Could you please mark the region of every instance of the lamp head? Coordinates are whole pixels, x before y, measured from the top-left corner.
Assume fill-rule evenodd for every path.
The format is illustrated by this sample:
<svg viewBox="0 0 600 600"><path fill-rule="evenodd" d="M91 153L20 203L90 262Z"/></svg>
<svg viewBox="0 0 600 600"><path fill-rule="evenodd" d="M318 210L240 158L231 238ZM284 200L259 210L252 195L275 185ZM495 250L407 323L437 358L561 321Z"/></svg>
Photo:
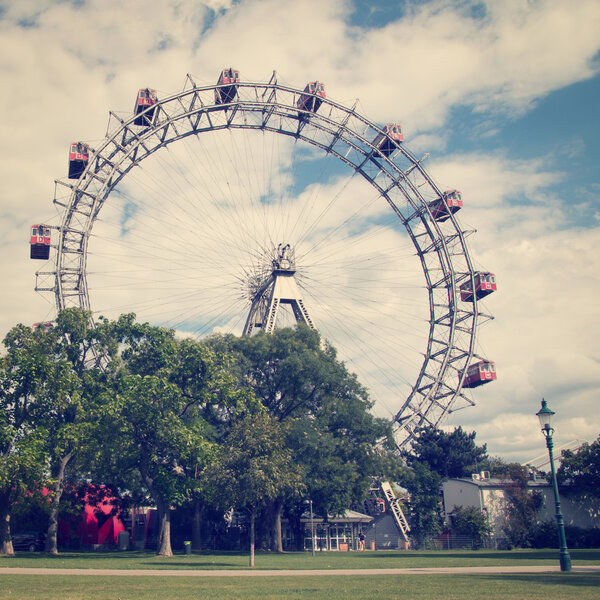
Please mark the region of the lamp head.
<svg viewBox="0 0 600 600"><path fill-rule="evenodd" d="M543 398L541 404L541 408L536 414L539 420L543 433L546 437L551 436L554 430L551 425L552 421L552 417L554 416L555 412L548 408L547 403Z"/></svg>

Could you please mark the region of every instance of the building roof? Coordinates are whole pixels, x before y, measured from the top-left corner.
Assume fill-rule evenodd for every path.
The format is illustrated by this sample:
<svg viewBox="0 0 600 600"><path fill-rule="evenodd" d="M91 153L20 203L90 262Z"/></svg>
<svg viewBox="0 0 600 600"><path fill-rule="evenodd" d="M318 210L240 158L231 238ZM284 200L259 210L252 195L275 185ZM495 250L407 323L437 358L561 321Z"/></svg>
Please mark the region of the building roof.
<svg viewBox="0 0 600 600"><path fill-rule="evenodd" d="M347 509L342 515L330 516L327 517L327 522L332 523L369 523L373 521L374 517L355 511ZM302 522L310 522L310 513L304 512L300 520ZM325 522L321 516L313 515L313 521L317 523Z"/></svg>
<svg viewBox="0 0 600 600"><path fill-rule="evenodd" d="M456 478L450 479L443 483L457 482L469 484L482 488L503 488L511 484L516 484L517 482L508 479L494 478L479 479L465 478ZM544 479L539 479L537 480L530 480L526 483L528 487L550 487L550 484Z"/></svg>

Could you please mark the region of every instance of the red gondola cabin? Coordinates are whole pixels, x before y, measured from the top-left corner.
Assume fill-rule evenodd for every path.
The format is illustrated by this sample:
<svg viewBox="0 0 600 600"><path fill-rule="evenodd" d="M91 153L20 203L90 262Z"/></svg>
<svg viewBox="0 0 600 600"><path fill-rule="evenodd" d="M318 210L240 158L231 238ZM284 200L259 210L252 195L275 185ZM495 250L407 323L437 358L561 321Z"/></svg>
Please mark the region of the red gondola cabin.
<svg viewBox="0 0 600 600"><path fill-rule="evenodd" d="M37 323L34 323L32 327L33 332L39 331L43 333L47 333L48 332L54 327L53 323L49 322L41 322Z"/></svg>
<svg viewBox="0 0 600 600"><path fill-rule="evenodd" d="M297 102L297 108L302 111L311 112L316 113L321 105L322 103L322 99L326 98L326 94L324 84L318 81L314 81L307 84L304 89Z"/></svg>
<svg viewBox="0 0 600 600"><path fill-rule="evenodd" d="M404 138L401 127L399 124L392 123L394 124L386 124L383 129L383 133L378 134L373 141L373 144L384 156L389 157L398 147L398 145L404 141Z"/></svg>
<svg viewBox="0 0 600 600"><path fill-rule="evenodd" d="M70 145L68 179L78 179L80 178L88 163L89 159L89 147L87 144L80 142L75 142Z"/></svg>
<svg viewBox="0 0 600 600"><path fill-rule="evenodd" d="M50 228L43 225L34 225L31 227L30 240L30 259L48 260L49 256L51 240L51 232Z"/></svg>
<svg viewBox="0 0 600 600"><path fill-rule="evenodd" d="M438 222L444 222L453 214L463 207L463 203L461 193L455 190L444 191L442 197L436 200L430 204L430 208L433 219Z"/></svg>
<svg viewBox="0 0 600 600"><path fill-rule="evenodd" d="M150 126L153 122L155 111L155 106L157 103L157 95L156 91L148 88L143 88L138 91L134 112L135 116L134 124L140 126Z"/></svg>
<svg viewBox="0 0 600 600"><path fill-rule="evenodd" d="M214 90L215 98L215 104L223 104L232 102L237 95L237 90L240 80L239 71L232 68L226 68L221 73L218 80L217 85L222 86Z"/></svg>
<svg viewBox="0 0 600 600"><path fill-rule="evenodd" d="M474 277L475 281L475 298L480 299L496 291L497 287L495 276L494 273L476 272ZM471 282L468 281L460 286L460 290L461 300L465 302L474 302L474 297Z"/></svg>
<svg viewBox="0 0 600 600"><path fill-rule="evenodd" d="M463 388L474 388L497 379L497 376L494 362L482 360L468 367L466 373L463 383Z"/></svg>

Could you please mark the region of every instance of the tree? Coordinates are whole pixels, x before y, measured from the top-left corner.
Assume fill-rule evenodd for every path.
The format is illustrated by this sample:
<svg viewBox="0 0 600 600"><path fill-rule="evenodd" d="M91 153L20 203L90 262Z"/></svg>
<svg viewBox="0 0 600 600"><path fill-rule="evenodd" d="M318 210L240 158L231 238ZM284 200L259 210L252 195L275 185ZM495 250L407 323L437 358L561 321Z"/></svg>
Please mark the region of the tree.
<svg viewBox="0 0 600 600"><path fill-rule="evenodd" d="M441 493L442 477L435 471L431 470L426 463L415 462L401 480L401 484L406 488L410 495L409 510L409 521L411 529L411 534L416 540L420 547L426 539L441 534L443 520L441 516Z"/></svg>
<svg viewBox="0 0 600 600"><path fill-rule="evenodd" d="M57 325L47 330L18 326L9 333L4 342L8 350L4 364L7 369L3 372L4 397L9 403L16 402L14 408L21 406L20 418L14 413L9 417L16 427L15 432L25 427L29 432L44 430L44 440L51 480L45 483L50 491L51 504L46 545L47 551L56 554L57 515L67 466L76 447L81 445L82 401L84 397L82 379L85 352L73 352L75 347L79 348L81 343L80 331L88 329L89 315L78 309L70 309L59 315ZM29 485L41 485L40 480ZM40 473L39 468L31 471Z"/></svg>
<svg viewBox="0 0 600 600"><path fill-rule="evenodd" d="M460 426L449 432L445 432L434 427L423 427L418 430L409 450L404 452L404 456L409 466L413 466L416 462L428 464L429 469L439 474L443 479L467 477L477 470L487 457L486 445L477 446L475 442L476 432L467 433Z"/></svg>
<svg viewBox="0 0 600 600"><path fill-rule="evenodd" d="M455 533L459 535L467 536L471 539L472 547L475 549L481 548L484 544L486 539L490 536L492 529L486 514L477 508L473 507L455 507L452 514L452 528Z"/></svg>
<svg viewBox="0 0 600 600"><path fill-rule="evenodd" d="M515 547L529 547L537 525L537 513L543 502L543 497L539 492L530 490L528 486L529 478L529 469L518 463L507 463L497 457L489 460L489 466L492 476L504 480L503 487L508 503L505 513L506 517L503 532L510 546Z"/></svg>
<svg viewBox="0 0 600 600"><path fill-rule="evenodd" d="M245 395L226 383L230 380L211 349L192 340L177 340L172 330L136 323L133 315L125 315L115 322L102 321L119 346L119 353L108 367L111 389L106 394L98 415L108 454L102 454L104 470L113 481L121 474L136 471L141 485L148 490L158 509L160 526L157 554L171 557L170 528L170 508L188 501L202 487L198 475L206 466L213 454L210 427L203 415L210 404L219 404L218 414L222 416L238 410L237 404L245 399Z"/></svg>
<svg viewBox="0 0 600 600"><path fill-rule="evenodd" d="M441 533L442 522L440 506L442 482L446 479L469 476L487 457L486 446L477 446L475 442L476 432L467 433L460 426L449 433L431 426L418 429L408 450L403 450L402 455L409 469L408 473L401 481L411 495L409 519L412 533L420 545L428 537Z"/></svg>
<svg viewBox="0 0 600 600"><path fill-rule="evenodd" d="M564 489L567 493L575 495L588 495L600 497L600 436L591 444L585 442L577 451L567 450L562 451L561 458L561 463L557 471L557 478L559 485L564 486Z"/></svg>
<svg viewBox="0 0 600 600"><path fill-rule="evenodd" d="M95 359L98 355L109 357L116 349L116 344L106 344L101 332L92 327L90 313L77 308L70 308L59 313L54 327L34 330L24 326L18 326L11 331L5 341L8 352L5 363L9 368L3 375L4 389L14 391L5 396L10 402L15 401L15 393L22 396L15 406L23 400L22 426L34 430L44 431L45 449L49 471L45 486L49 492L50 505L48 530L46 540L46 552L57 554L57 531L59 507L68 467L74 455L82 449L90 439L90 404L102 387L102 374Z"/></svg>
<svg viewBox="0 0 600 600"><path fill-rule="evenodd" d="M37 396L33 412L37 421L45 423L48 430L48 449L51 479L46 484L50 492L51 504L45 549L47 553L58 554L57 535L60 504L69 465L74 458L92 441L94 424L92 409L105 384L103 372L99 367L97 357L102 355L106 361L116 350L116 344L108 343L102 331L93 327L90 313L77 308L70 308L59 312L55 327L38 335L45 345L46 356L52 363L53 369L49 370L43 389L44 393Z"/></svg>
<svg viewBox="0 0 600 600"><path fill-rule="evenodd" d="M291 494L299 495L303 490L300 470L293 460L292 452L285 445L285 426L264 411L253 414L248 414L235 422L227 434L219 453L219 458L212 471L212 478L219 493L215 500L220 502L224 508L246 509L250 517L250 549L249 566L254 568L255 522L258 511L279 497Z"/></svg>
<svg viewBox="0 0 600 600"><path fill-rule="evenodd" d="M12 508L15 502L29 490L39 485L45 475L47 430L32 417L32 408L36 398L42 393L45 381L52 369L52 364L46 358L44 345L29 327L17 325L5 336L4 343L7 350L6 356L0 357L0 555L14 555L11 538L10 523Z"/></svg>
<svg viewBox="0 0 600 600"><path fill-rule="evenodd" d="M361 501L373 477L398 471L399 463L389 452L391 444L382 444L377 448L379 441L391 441L390 422L374 417L370 411L372 404L365 389L337 358L332 346L322 344L318 332L300 324L295 328L280 329L269 335L262 333L252 337L217 336L210 341L211 346L233 354L236 359L234 370L241 386L248 386L256 397L274 419L286 424L286 446L292 450L295 463L301 466L308 495L313 501L316 511L323 515L338 514L353 504ZM281 551L280 521L286 498L282 496L275 499L268 512L271 517L272 550Z"/></svg>

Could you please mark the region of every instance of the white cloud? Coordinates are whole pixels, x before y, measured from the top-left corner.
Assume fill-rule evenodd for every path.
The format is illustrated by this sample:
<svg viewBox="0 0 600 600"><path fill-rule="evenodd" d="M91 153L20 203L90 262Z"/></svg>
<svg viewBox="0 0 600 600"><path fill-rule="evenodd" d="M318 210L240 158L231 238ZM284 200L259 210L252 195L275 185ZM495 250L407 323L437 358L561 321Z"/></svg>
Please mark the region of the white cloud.
<svg viewBox="0 0 600 600"><path fill-rule="evenodd" d="M221 68L231 65L240 69L244 78L266 80L276 68L281 82L298 88L314 78L325 82L330 97L346 105L361 97L360 110L377 122L401 121L408 141L423 152L442 150L447 142L447 120L455 106L491 113L489 122L501 124L506 115L522 113L547 93L596 74L598 67L600 5L594 0L567 3L557 0L485 2L485 15L472 10L481 4L440 1L412 5L404 18L375 30L349 25L352 2L306 0L284 3L275 0L154 2L91 0L82 4L34 0L0 3L0 78L4 92L0 98L3 115L1 225L2 335L17 321L32 322L47 318L53 307L33 291L35 269L41 266L28 259L27 228L39 220L59 223L53 204L54 178L65 175L68 143L80 139L95 143L103 138L109 109L128 116L138 87L153 86L163 96L181 88L188 71L200 82L213 82ZM459 220L479 230L471 243L477 266L496 272L500 290L485 303L498 318L481 330L482 349L498 363L499 382L476 391L477 408L457 413L457 423L475 423L480 441L489 441L491 450L528 458L527 422L543 394L566 420L560 436L586 437L600 428L593 409L599 374L594 332L598 317L599 229L574 229L572 223L572 199L559 197L552 186L568 177L545 155L531 161L516 160L502 152L484 156L464 155L431 160L431 172L444 189L461 188L466 203ZM577 210L598 219L594 198L587 198ZM495 435L498 410L507 415ZM568 152L582 152L575 141ZM592 415L583 424L578 414Z"/></svg>
<svg viewBox="0 0 600 600"><path fill-rule="evenodd" d="M575 227L571 224L570 199L557 197L554 186L564 175L547 169L552 163L546 160L516 161L495 156L463 156L450 158L432 166L433 175L446 182L453 176L453 183L462 190L465 204L460 219L474 224L479 229L470 246L478 268L495 272L499 291L485 299L480 307L496 316L496 321L486 324L480 331L481 351L497 364L498 381L472 393L478 406L471 411L458 413L451 422L477 423L478 440L487 441L495 454L508 454L525 459L524 452L528 444L526 433L518 433L520 420L504 411L517 413L527 406L531 414L537 412L540 398L546 396L564 425L557 426L557 440L564 442L600 431L600 418L594 408L600 381L600 354L597 347L597 324L600 320L600 306L597 301L600 284L600 228ZM588 413L587 426L578 430L571 416Z"/></svg>

